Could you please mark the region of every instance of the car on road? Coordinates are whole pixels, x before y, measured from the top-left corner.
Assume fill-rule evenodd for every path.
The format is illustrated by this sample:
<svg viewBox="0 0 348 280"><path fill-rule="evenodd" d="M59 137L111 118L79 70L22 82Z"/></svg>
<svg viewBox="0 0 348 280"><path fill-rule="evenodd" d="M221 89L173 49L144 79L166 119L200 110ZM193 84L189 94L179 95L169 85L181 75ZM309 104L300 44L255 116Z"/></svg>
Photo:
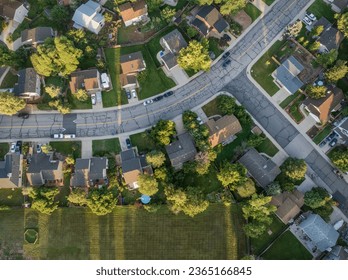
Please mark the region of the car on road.
<svg viewBox="0 0 348 280"><path fill-rule="evenodd" d="M96 105L97 101L96 103L96 94L92 93L94 94L91 94L91 99L92 105Z"/></svg>
<svg viewBox="0 0 348 280"><path fill-rule="evenodd" d="M126 145L129 150L132 146L129 138L127 138L126 141Z"/></svg>
<svg viewBox="0 0 348 280"><path fill-rule="evenodd" d="M305 16L302 21L307 25L312 25L312 21L306 16Z"/></svg>
<svg viewBox="0 0 348 280"><path fill-rule="evenodd" d="M230 63L231 65L231 60L229 59L228 59L224 61L222 65L223 68L226 68Z"/></svg>
<svg viewBox="0 0 348 280"><path fill-rule="evenodd" d="M66 139L72 139L76 137L76 135L74 134L65 134L64 137Z"/></svg>
<svg viewBox="0 0 348 280"><path fill-rule="evenodd" d="M137 94L135 89L132 89L131 92L131 96L132 94L133 98L137 98Z"/></svg>
<svg viewBox="0 0 348 280"><path fill-rule="evenodd" d="M174 94L174 92L173 91L169 91L167 92L162 96L167 97L168 97Z"/></svg>
<svg viewBox="0 0 348 280"><path fill-rule="evenodd" d="M151 99L145 101L144 100L143 105L146 106L153 103L154 101Z"/></svg>
<svg viewBox="0 0 348 280"><path fill-rule="evenodd" d="M17 150L15 151L21 153L22 151L22 141L17 141L15 150Z"/></svg>
<svg viewBox="0 0 348 280"><path fill-rule="evenodd" d="M338 139L337 141L337 138L334 138L329 144L330 147L334 147L337 143Z"/></svg>
<svg viewBox="0 0 348 280"><path fill-rule="evenodd" d="M197 120L201 126L203 123L204 123L200 117L197 117Z"/></svg>
<svg viewBox="0 0 348 280"><path fill-rule="evenodd" d="M61 133L59 134L53 134L51 137L55 139L63 139L64 137L65 136Z"/></svg>
<svg viewBox="0 0 348 280"><path fill-rule="evenodd" d="M228 51L225 53L224 54L222 57L222 59L225 59L229 57L230 56L230 52Z"/></svg>
<svg viewBox="0 0 348 280"><path fill-rule="evenodd" d="M12 142L10 148L10 152L13 153L16 151L16 143L14 142Z"/></svg>
<svg viewBox="0 0 348 280"><path fill-rule="evenodd" d="M164 98L161 94L160 96L158 96L154 98L153 99L154 103L155 102L162 100Z"/></svg>
<svg viewBox="0 0 348 280"><path fill-rule="evenodd" d="M23 112L22 112L18 114L18 118L19 117L23 119L28 119L29 117L29 113Z"/></svg>
<svg viewBox="0 0 348 280"><path fill-rule="evenodd" d="M36 151L37 153L41 153L42 151L41 146L43 145L41 144L37 144L36 147Z"/></svg>
<svg viewBox="0 0 348 280"><path fill-rule="evenodd" d="M308 14L305 15L312 21L316 21L317 20L316 16L312 13Z"/></svg>
<svg viewBox="0 0 348 280"><path fill-rule="evenodd" d="M126 90L126 95L128 99L131 99L132 97L130 91Z"/></svg>

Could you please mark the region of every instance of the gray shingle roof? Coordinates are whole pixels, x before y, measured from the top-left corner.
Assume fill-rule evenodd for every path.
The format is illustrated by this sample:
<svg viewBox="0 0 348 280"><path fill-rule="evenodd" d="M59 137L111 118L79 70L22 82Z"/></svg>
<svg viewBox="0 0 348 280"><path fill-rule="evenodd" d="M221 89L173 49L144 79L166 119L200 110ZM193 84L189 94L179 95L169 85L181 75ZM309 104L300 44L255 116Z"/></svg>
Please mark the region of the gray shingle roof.
<svg viewBox="0 0 348 280"><path fill-rule="evenodd" d="M335 49L338 49L343 39L343 34L335 28L331 27L331 28L324 30L322 34L320 36L318 40L320 43L322 45L326 47L328 51Z"/></svg>
<svg viewBox="0 0 348 280"><path fill-rule="evenodd" d="M18 77L18 82L19 83L14 86L14 92L16 96L19 96L28 92L36 92L36 80L37 74L34 68L27 68L19 71L18 73L19 79Z"/></svg>
<svg viewBox="0 0 348 280"><path fill-rule="evenodd" d="M90 159L76 159L75 167L75 171L71 178L70 185L74 187L88 186L90 183L93 184L104 180L106 176L106 171L108 162L107 158L99 157L94 157Z"/></svg>
<svg viewBox="0 0 348 280"><path fill-rule="evenodd" d="M197 18L196 18L190 23L199 30L204 36L208 34L209 32L208 28L207 27L204 22Z"/></svg>
<svg viewBox="0 0 348 280"><path fill-rule="evenodd" d="M38 27L31 29L27 29L23 31L22 30L21 37L22 42L27 42L31 44L40 43L44 42L47 38L52 38L54 35L53 29L50 27Z"/></svg>
<svg viewBox="0 0 348 280"><path fill-rule="evenodd" d="M225 19L221 17L214 25L214 28L220 33L224 31L229 25L228 24Z"/></svg>
<svg viewBox="0 0 348 280"><path fill-rule="evenodd" d="M321 17L313 26L313 27L322 26L324 27L324 31L325 30L331 27L332 26L331 22L328 21L325 17Z"/></svg>
<svg viewBox="0 0 348 280"><path fill-rule="evenodd" d="M336 243L339 236L339 233L330 225L325 222L319 215L315 214L311 214L306 220L302 222L299 226L311 240L315 243L317 247L320 251L324 251L329 248L333 247Z"/></svg>
<svg viewBox="0 0 348 280"><path fill-rule="evenodd" d="M168 53L161 57L161 58L168 68L168 69L172 69L174 67L179 63L177 63L177 59L176 56L172 53L170 52Z"/></svg>
<svg viewBox="0 0 348 280"><path fill-rule="evenodd" d="M263 156L258 153L255 148L250 148L238 161L246 167L249 173L258 183L263 188L275 180L275 179L281 172L279 168L271 159L267 159Z"/></svg>
<svg viewBox="0 0 348 280"><path fill-rule="evenodd" d="M181 49L187 47L187 43L181 33L176 29L163 36L163 40L165 40L169 47L171 52L175 53L173 54L178 54Z"/></svg>
<svg viewBox="0 0 348 280"><path fill-rule="evenodd" d="M20 172L21 174L20 165L21 155L19 154L7 154L4 161L0 161L0 178L8 178L8 175L11 174L11 176L9 179L16 187L20 187L21 186L20 179ZM0 184L0 188L2 187Z"/></svg>

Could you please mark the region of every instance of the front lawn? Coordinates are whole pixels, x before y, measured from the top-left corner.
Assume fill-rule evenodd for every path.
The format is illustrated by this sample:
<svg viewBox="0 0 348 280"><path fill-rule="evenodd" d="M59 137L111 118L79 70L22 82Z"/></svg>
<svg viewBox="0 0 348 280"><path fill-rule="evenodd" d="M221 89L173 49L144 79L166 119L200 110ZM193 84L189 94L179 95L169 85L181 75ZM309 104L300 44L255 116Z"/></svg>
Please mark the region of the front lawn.
<svg viewBox="0 0 348 280"><path fill-rule="evenodd" d="M92 109L92 104L90 96L86 101L80 101L72 95L71 91L69 90L68 89L67 96L68 102L71 107L71 109Z"/></svg>
<svg viewBox="0 0 348 280"><path fill-rule="evenodd" d="M24 199L22 193L22 188L17 188L13 190L11 189L4 188L0 188L0 207L1 205L12 206L22 206Z"/></svg>
<svg viewBox="0 0 348 280"><path fill-rule="evenodd" d="M219 39L215 38L209 38L209 51L214 53L215 57L216 58L222 54L223 52L224 51L220 49L219 44Z"/></svg>
<svg viewBox="0 0 348 280"><path fill-rule="evenodd" d="M279 151L278 149L272 142L269 138L266 138L260 145L256 147L256 150L261 153L264 153L271 157L273 157Z"/></svg>
<svg viewBox="0 0 348 280"><path fill-rule="evenodd" d="M299 107L305 99L306 97L305 95L301 94L291 106L290 105L289 112L290 116L298 123L300 123L304 118L304 117Z"/></svg>
<svg viewBox="0 0 348 280"><path fill-rule="evenodd" d="M247 3L246 8L245 6L244 10L251 18L253 22L260 16L262 12L257 8L257 7L250 3Z"/></svg>
<svg viewBox="0 0 348 280"><path fill-rule="evenodd" d="M208 103L203 106L202 109L207 116L208 118L215 115L223 115L221 111L219 110L218 105L217 98L215 98Z"/></svg>
<svg viewBox="0 0 348 280"><path fill-rule="evenodd" d="M313 138L313 142L316 144L318 144L325 138L330 134L333 128L332 125L328 124L329 125L326 125L324 129L323 129Z"/></svg>
<svg viewBox="0 0 348 280"><path fill-rule="evenodd" d="M137 147L139 152L148 152L153 150L156 149L155 143L154 142L147 132L146 131L144 132L139 133L131 135L130 134L130 139L132 146Z"/></svg>
<svg viewBox="0 0 348 280"><path fill-rule="evenodd" d="M299 96L300 92L299 94L299 91L298 91L293 94L289 96L280 103L280 107L284 109L295 99Z"/></svg>
<svg viewBox="0 0 348 280"><path fill-rule="evenodd" d="M7 143L0 143L0 161L4 160L4 156L9 152L9 144Z"/></svg>
<svg viewBox="0 0 348 280"><path fill-rule="evenodd" d="M111 154L118 154L121 150L120 143L118 138L112 138L114 139L97 140L93 140L92 142L92 146L93 156L103 156Z"/></svg>
<svg viewBox="0 0 348 280"><path fill-rule="evenodd" d="M269 6L276 0L262 0Z"/></svg>
<svg viewBox="0 0 348 280"><path fill-rule="evenodd" d="M321 17L325 17L327 19L332 23L336 22L335 21L334 17L335 13L331 8L329 4L326 3L322 0L317 0L309 7L308 11L309 13L313 13L319 20Z"/></svg>
<svg viewBox="0 0 348 280"><path fill-rule="evenodd" d="M49 144L55 151L60 153L65 156L72 155L75 159L77 158L81 158L81 141L51 141Z"/></svg>
<svg viewBox="0 0 348 280"><path fill-rule="evenodd" d="M311 260L313 257L308 251L298 240L290 231L286 231L280 238L276 240L272 246L261 256L263 259L270 260Z"/></svg>
<svg viewBox="0 0 348 280"><path fill-rule="evenodd" d="M17 84L18 80L18 76L11 73L11 71L10 69L4 78L0 86L0 88L4 89L9 88L13 88L16 82Z"/></svg>

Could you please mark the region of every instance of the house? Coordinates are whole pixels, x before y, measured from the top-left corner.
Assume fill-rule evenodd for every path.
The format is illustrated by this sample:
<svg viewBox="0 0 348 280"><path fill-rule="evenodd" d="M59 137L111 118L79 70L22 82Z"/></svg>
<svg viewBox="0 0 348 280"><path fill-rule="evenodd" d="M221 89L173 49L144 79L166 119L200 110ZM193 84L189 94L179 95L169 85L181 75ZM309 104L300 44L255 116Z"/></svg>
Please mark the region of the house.
<svg viewBox="0 0 348 280"><path fill-rule="evenodd" d="M25 45L31 45L35 46L39 44L42 44L45 40L49 38L52 38L56 35L51 27L37 27L32 29L27 29L21 32L21 36L22 44Z"/></svg>
<svg viewBox="0 0 348 280"><path fill-rule="evenodd" d="M304 232L320 251L324 252L326 250L332 247L336 244L339 234L333 227L325 222L319 215L315 214L310 214L304 221L300 223L299 228Z"/></svg>
<svg viewBox="0 0 348 280"><path fill-rule="evenodd" d="M348 117L345 117L337 123L335 123L335 127L336 126L334 130L339 136L339 137L346 146L348 143Z"/></svg>
<svg viewBox="0 0 348 280"><path fill-rule="evenodd" d="M191 23L192 26L197 29L200 34L206 37L211 36L221 38L223 31L227 29L229 25L216 8L210 5L208 6L202 6Z"/></svg>
<svg viewBox="0 0 348 280"><path fill-rule="evenodd" d="M308 97L303 103L305 110L307 110L313 119L318 123L325 124L330 118L331 112L338 111L341 107L341 103L344 98L343 92L340 88L336 87L329 87L326 96L318 99L315 99Z"/></svg>
<svg viewBox="0 0 348 280"><path fill-rule="evenodd" d="M280 194L276 195L272 197L271 204L277 207L277 209L275 213L284 224L287 224L292 220L300 213L301 209L301 208L304 204L304 194L298 190L296 189L292 192L284 192Z"/></svg>
<svg viewBox="0 0 348 280"><path fill-rule="evenodd" d="M333 24L324 17L321 17L320 19L316 21L313 25L313 29L315 27L322 26L323 28L323 30L327 30L331 28L332 25Z"/></svg>
<svg viewBox="0 0 348 280"><path fill-rule="evenodd" d="M102 90L100 79L100 74L98 70L96 69L90 69L88 70L76 71L72 73L71 74L71 78L69 83L71 92L74 94L75 93L79 90L82 89L87 91L87 93L92 94L90 93L95 93Z"/></svg>
<svg viewBox="0 0 348 280"><path fill-rule="evenodd" d="M165 147L168 156L170 160L171 164L175 170L178 170L182 168L184 163L188 161L194 160L197 152L192 138L190 134L187 132L177 136L178 140L177 140L170 144L166 146Z"/></svg>
<svg viewBox="0 0 348 280"><path fill-rule="evenodd" d="M70 187L92 187L96 185L103 185L108 183L107 175L106 172L108 168L108 159L103 157L95 157L88 159L82 159L80 158L76 159L75 168L74 174L72 174L70 182Z"/></svg>
<svg viewBox="0 0 348 280"><path fill-rule="evenodd" d="M28 184L32 186L50 185L52 186L63 185L63 181L64 177L63 172L63 161L53 159L53 154L48 155L44 153L39 153L37 154L33 154L31 158L30 162L28 166L27 175Z"/></svg>
<svg viewBox="0 0 348 280"><path fill-rule="evenodd" d="M148 14L147 5L145 1L146 0L139 0L135 2L129 2L119 5L119 12L126 27L130 26L131 25L136 24L140 22L144 22L148 20Z"/></svg>
<svg viewBox="0 0 348 280"><path fill-rule="evenodd" d="M331 4L331 6L332 10L333 10L338 13L340 13L348 7L348 0L334 0Z"/></svg>
<svg viewBox="0 0 348 280"><path fill-rule="evenodd" d="M39 76L35 70L34 68L27 68L19 71L18 72L18 82L15 84L14 89L14 94L19 97L22 98L27 99L31 99L33 100L39 98L41 94L41 81Z"/></svg>
<svg viewBox="0 0 348 280"><path fill-rule="evenodd" d="M302 81L297 77L304 69L303 65L293 56L291 56L286 60L272 73L272 77L273 77L276 84L281 88L283 88L291 94L293 94L298 90L304 85Z"/></svg>
<svg viewBox="0 0 348 280"><path fill-rule="evenodd" d="M152 175L153 173L152 166L147 163L145 155L139 156L136 148L131 148L120 153L121 164L123 177L125 182L129 187L131 189L135 189L140 187L137 183L139 175L143 174L147 174Z"/></svg>
<svg viewBox="0 0 348 280"><path fill-rule="evenodd" d="M271 160L260 154L254 148L250 148L238 161L238 162L245 166L249 173L262 188L264 188L275 180L275 179L281 172L278 166Z"/></svg>
<svg viewBox="0 0 348 280"><path fill-rule="evenodd" d="M139 87L138 80L137 82L136 76L138 73L146 69L146 65L141 52L139 50L138 52L132 53L126 55L122 55L120 58L120 63L122 71L122 74L119 75L120 83L121 83L121 87L125 89L131 89Z"/></svg>
<svg viewBox="0 0 348 280"><path fill-rule="evenodd" d="M348 248L343 247L339 245L335 245L330 252L328 252L326 256L322 259L325 260L348 260Z"/></svg>
<svg viewBox="0 0 348 280"><path fill-rule="evenodd" d="M124 74L120 74L120 78L121 86L123 89L131 89L139 87L137 80L135 75L128 74L130 75Z"/></svg>
<svg viewBox="0 0 348 280"><path fill-rule="evenodd" d="M161 46L165 49L164 54L161 58L166 67L170 70L176 66L178 65L177 62L177 57L181 49L187 47L187 43L181 33L176 29L175 29L161 38L160 41Z"/></svg>
<svg viewBox="0 0 348 280"><path fill-rule="evenodd" d="M220 118L216 121L214 120L216 119L209 119L205 124L209 131L209 141L212 147L214 147L222 143L222 145L228 144L234 140L236 134L242 131L242 128L238 119L233 115L227 115Z"/></svg>
<svg viewBox="0 0 348 280"><path fill-rule="evenodd" d="M85 28L90 31L96 34L98 34L104 25L105 23L105 19L103 15L102 14L102 9L101 5L91 0L89 0L87 3L83 4L77 8L72 19L74 22L73 28L80 29Z"/></svg>
<svg viewBox="0 0 348 280"><path fill-rule="evenodd" d="M343 34L335 28L333 27L329 27L331 28L324 29L324 30L321 34L317 40L320 44L319 52L323 53L327 53L331 51L332 50L338 50L339 47L344 38Z"/></svg>
<svg viewBox="0 0 348 280"><path fill-rule="evenodd" d="M28 15L28 11L23 4L19 1L5 0L1 0L0 5L0 16L7 20L12 20L16 23L19 24L23 22L24 18Z"/></svg>
<svg viewBox="0 0 348 280"><path fill-rule="evenodd" d="M4 161L0 161L0 188L17 188L22 186L22 167L23 157L21 154L15 153L11 153L13 154L9 154L5 155L5 157Z"/></svg>

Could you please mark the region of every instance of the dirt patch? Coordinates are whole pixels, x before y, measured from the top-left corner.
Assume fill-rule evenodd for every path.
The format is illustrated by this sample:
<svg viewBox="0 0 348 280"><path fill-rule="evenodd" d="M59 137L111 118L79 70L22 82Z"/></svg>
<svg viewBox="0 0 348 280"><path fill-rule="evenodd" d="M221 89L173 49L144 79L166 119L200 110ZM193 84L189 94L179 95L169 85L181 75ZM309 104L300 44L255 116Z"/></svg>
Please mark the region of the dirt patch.
<svg viewBox="0 0 348 280"><path fill-rule="evenodd" d="M242 10L236 14L236 15L232 17L233 20L242 26L243 30L247 29L252 23L252 20L250 16L243 10Z"/></svg>

